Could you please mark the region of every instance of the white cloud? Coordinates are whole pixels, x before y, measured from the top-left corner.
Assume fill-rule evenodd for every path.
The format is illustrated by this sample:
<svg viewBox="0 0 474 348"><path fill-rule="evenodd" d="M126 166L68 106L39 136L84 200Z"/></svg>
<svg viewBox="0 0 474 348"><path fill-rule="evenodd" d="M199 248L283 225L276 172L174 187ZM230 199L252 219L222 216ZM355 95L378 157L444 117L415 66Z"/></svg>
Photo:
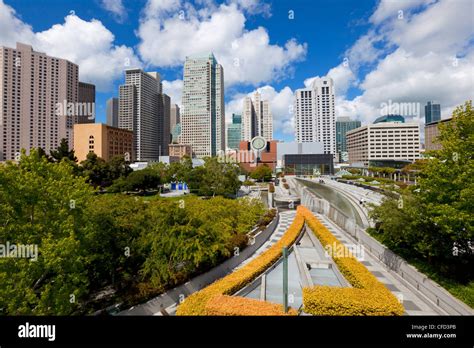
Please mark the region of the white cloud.
<svg viewBox="0 0 474 348"><path fill-rule="evenodd" d="M370 23L378 24L385 20L390 19L396 19L400 16L404 17L407 13L404 12L408 12L422 5L425 5L431 3L436 0L381 0L378 5L376 9L372 15L369 19Z"/></svg>
<svg viewBox="0 0 474 348"><path fill-rule="evenodd" d="M283 46L271 44L267 29L260 27L249 31L245 27L246 19L244 13L257 3L256 1L242 1L238 3L222 4L217 7L196 8L189 4L174 0L169 0L162 2L155 0L150 0L137 32L141 41L138 47L141 56L146 63L158 66L176 67L183 64L186 56L208 52L213 52L219 62L223 65L225 80L227 86L237 83L255 85L284 77L291 71L291 64L304 58L306 53L306 44L301 44L292 38ZM242 3L247 6L244 10Z"/></svg>
<svg viewBox="0 0 474 348"><path fill-rule="evenodd" d="M181 107L182 103L182 95L183 81L179 79L175 79L177 80L171 81L164 80L163 83L163 92L168 95L171 99L171 103L176 104Z"/></svg>
<svg viewBox="0 0 474 348"><path fill-rule="evenodd" d="M421 115L424 115L424 106L429 99L441 103L443 118L449 117L454 107L471 98L474 87L474 50L472 43L474 36L471 16L474 4L469 0L441 0L435 3L431 1L413 1L409 2L391 1L381 1L370 20L376 26L369 29L367 36L360 39L347 51L353 54L350 63L365 64L372 64L373 68L367 73L358 86L362 90L362 94L350 100L338 96L336 103L336 111L339 116L347 115L359 118L366 123L372 121L381 114L381 103L396 102L402 103L419 102ZM397 13L398 9L405 10L403 18L398 20ZM364 55L364 48L372 54ZM377 43L379 48L374 48Z"/></svg>
<svg viewBox="0 0 474 348"><path fill-rule="evenodd" d="M98 20L86 21L73 14L66 16L63 24L56 24L44 31L35 33L30 26L21 21L16 15L14 10L0 1L0 45L15 47L16 41L32 45L35 50L57 57L67 59L79 65L80 79L85 82L95 83L98 91L109 91L113 86L113 81L122 76L123 70L129 67L138 67L142 65L132 48L123 45L114 45L114 35Z"/></svg>
<svg viewBox="0 0 474 348"><path fill-rule="evenodd" d="M343 63L329 70L329 72L324 76L332 78L334 83L335 91L336 96L340 97L344 97L350 87L356 83L356 77L348 64ZM314 76L304 80L304 84L306 88L310 87L315 79L320 78L320 76Z"/></svg>
<svg viewBox="0 0 474 348"><path fill-rule="evenodd" d="M21 20L17 18L15 10L11 7L7 5L1 0L0 1L0 44L5 46L12 47L16 46L16 41L31 42L34 38L31 26L22 22Z"/></svg>
<svg viewBox="0 0 474 348"><path fill-rule="evenodd" d="M118 22L123 22L127 16L127 12L126 9L123 4L122 0L101 0L101 6L106 10L110 12L114 15Z"/></svg>
<svg viewBox="0 0 474 348"><path fill-rule="evenodd" d="M263 100L269 100L270 106L272 112L274 133L279 132L286 134L294 134L294 119L292 113L292 109L294 98L294 94L290 87L286 86L279 91L276 91L271 85L266 85L246 94L240 93L233 96L230 102L226 104L226 118L229 123L231 119L232 113L242 114L244 97L249 96L253 97L253 95L257 90L261 95Z"/></svg>

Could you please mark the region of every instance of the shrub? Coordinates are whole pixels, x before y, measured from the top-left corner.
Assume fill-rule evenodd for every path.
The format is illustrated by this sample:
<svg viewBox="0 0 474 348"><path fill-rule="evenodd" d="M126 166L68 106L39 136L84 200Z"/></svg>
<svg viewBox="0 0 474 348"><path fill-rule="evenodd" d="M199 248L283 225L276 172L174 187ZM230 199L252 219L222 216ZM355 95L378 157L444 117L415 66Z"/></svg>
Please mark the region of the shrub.
<svg viewBox="0 0 474 348"><path fill-rule="evenodd" d="M319 286L303 289L303 297L304 311L314 315L402 315L404 312L404 308L393 294L367 270L367 268L351 255L342 243L306 208L299 207L309 227L318 238L323 246L334 245L343 247L345 252L340 255L349 255L349 257L340 257L334 256L333 258L343 276L354 288L341 288L325 286Z"/></svg>
<svg viewBox="0 0 474 348"><path fill-rule="evenodd" d="M203 289L189 296L177 309L176 315L210 315L206 307L208 302L215 297L221 295L230 295L241 289L256 278L261 274L281 257L281 250L284 246L289 247L296 239L300 233L304 225L304 218L302 214L302 210L298 206L296 215L293 222L279 241L261 255L238 270L215 282Z"/></svg>
<svg viewBox="0 0 474 348"><path fill-rule="evenodd" d="M254 299L223 295L219 295L210 299L206 306L207 315L228 316L273 316L290 315L294 316L298 314L296 310L290 307L288 313L284 313L282 305Z"/></svg>

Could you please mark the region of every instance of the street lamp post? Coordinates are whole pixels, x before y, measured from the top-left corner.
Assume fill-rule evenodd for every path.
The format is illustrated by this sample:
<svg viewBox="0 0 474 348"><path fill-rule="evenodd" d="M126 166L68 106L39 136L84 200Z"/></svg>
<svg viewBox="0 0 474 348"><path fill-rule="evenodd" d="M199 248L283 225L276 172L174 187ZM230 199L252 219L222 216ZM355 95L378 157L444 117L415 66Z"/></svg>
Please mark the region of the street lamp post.
<svg viewBox="0 0 474 348"><path fill-rule="evenodd" d="M283 247L282 251L283 257L283 298L284 312L287 313L288 311L288 251L287 247Z"/></svg>

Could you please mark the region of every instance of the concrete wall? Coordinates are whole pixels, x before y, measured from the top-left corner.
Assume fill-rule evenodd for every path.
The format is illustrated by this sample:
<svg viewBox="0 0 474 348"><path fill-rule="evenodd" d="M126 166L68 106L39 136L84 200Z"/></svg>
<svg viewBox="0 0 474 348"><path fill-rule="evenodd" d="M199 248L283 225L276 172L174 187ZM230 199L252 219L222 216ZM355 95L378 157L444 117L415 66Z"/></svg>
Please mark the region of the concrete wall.
<svg viewBox="0 0 474 348"><path fill-rule="evenodd" d="M347 232L369 252L376 258L382 262L397 278L408 286L419 291L424 296L441 309L451 315L474 315L474 311L468 306L453 296L446 290L409 264L402 258L393 252L369 235L364 229L360 227L336 208L323 199L319 199L300 183L294 181L295 188L300 194L302 204L311 210L325 215L336 224Z"/></svg>

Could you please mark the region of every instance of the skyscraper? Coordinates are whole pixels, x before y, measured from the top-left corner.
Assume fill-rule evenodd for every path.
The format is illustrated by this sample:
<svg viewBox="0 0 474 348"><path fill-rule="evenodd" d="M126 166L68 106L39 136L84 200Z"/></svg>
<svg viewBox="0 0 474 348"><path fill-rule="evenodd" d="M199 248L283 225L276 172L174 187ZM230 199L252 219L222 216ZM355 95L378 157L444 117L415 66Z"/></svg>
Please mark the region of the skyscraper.
<svg viewBox="0 0 474 348"><path fill-rule="evenodd" d="M169 145L171 142L172 138L170 126L170 114L171 100L169 96L163 93L161 96L161 101L159 111L159 116L163 121L159 123L159 133L161 134L160 138L159 151L160 156L167 156L169 153Z"/></svg>
<svg viewBox="0 0 474 348"><path fill-rule="evenodd" d="M225 117L224 94L224 75L222 66L216 60L213 53L203 56L198 56L186 57L184 68L184 76L182 102L181 123L181 143L191 145L194 153L197 157L214 156L220 151L225 149Z"/></svg>
<svg viewBox="0 0 474 348"><path fill-rule="evenodd" d="M169 97L162 95L162 87L159 74L155 72L145 72L140 69L129 69L125 71L125 84L120 86L119 91L119 127L134 131L134 151L137 161L154 161L159 160L159 156L167 153L169 135L167 138L165 130L167 124L169 128Z"/></svg>
<svg viewBox="0 0 474 348"><path fill-rule="evenodd" d="M339 156L339 161L343 162L348 160L347 152L346 139L346 133L351 130L361 127L361 122L356 120L352 120L348 117L338 117L336 120L336 149Z"/></svg>
<svg viewBox="0 0 474 348"><path fill-rule="evenodd" d="M242 140L250 141L254 136L263 136L268 141L273 140L273 122L270 105L268 100L261 100L261 94L255 91L253 101L251 97L245 97L243 104L242 125Z"/></svg>
<svg viewBox="0 0 474 348"><path fill-rule="evenodd" d="M180 109L178 105L176 104L172 104L170 108L170 130L174 130L173 129L177 123L180 123Z"/></svg>
<svg viewBox="0 0 474 348"><path fill-rule="evenodd" d="M310 88L298 89L295 93L295 117L296 139L297 143L312 142L319 142L323 143L324 153L336 155L336 130L335 109L334 100L335 100L333 79L329 78L316 78L313 82Z"/></svg>
<svg viewBox="0 0 474 348"><path fill-rule="evenodd" d="M239 149L239 147L241 139L241 122L242 118L241 115L236 114L232 114L232 123L227 125L227 148L237 150Z"/></svg>
<svg viewBox="0 0 474 348"><path fill-rule="evenodd" d="M425 124L436 122L441 120L440 105L441 104L434 104L430 101L428 101L426 106L425 104Z"/></svg>
<svg viewBox="0 0 474 348"><path fill-rule="evenodd" d="M170 125L171 139L172 143L176 143L179 142L179 137L181 133L180 116L180 109L178 105L176 104L172 104L170 108Z"/></svg>
<svg viewBox="0 0 474 348"><path fill-rule="evenodd" d="M52 57L33 50L32 46L20 43L16 43L16 48L0 47L0 98L1 102L0 115L0 160L12 160L18 157L23 147L27 152L34 147L42 147L47 153L58 147L62 138L68 139L70 147L72 147L72 131L78 98L78 80L79 66L64 59Z"/></svg>
<svg viewBox="0 0 474 348"><path fill-rule="evenodd" d="M119 102L118 98L113 97L107 100L106 109L107 126L108 125L114 127L118 127L118 118Z"/></svg>
<svg viewBox="0 0 474 348"><path fill-rule="evenodd" d="M95 85L89 83L79 82L78 87L78 102L81 106L79 110L78 115L76 115L74 123L80 124L87 123L95 123Z"/></svg>

